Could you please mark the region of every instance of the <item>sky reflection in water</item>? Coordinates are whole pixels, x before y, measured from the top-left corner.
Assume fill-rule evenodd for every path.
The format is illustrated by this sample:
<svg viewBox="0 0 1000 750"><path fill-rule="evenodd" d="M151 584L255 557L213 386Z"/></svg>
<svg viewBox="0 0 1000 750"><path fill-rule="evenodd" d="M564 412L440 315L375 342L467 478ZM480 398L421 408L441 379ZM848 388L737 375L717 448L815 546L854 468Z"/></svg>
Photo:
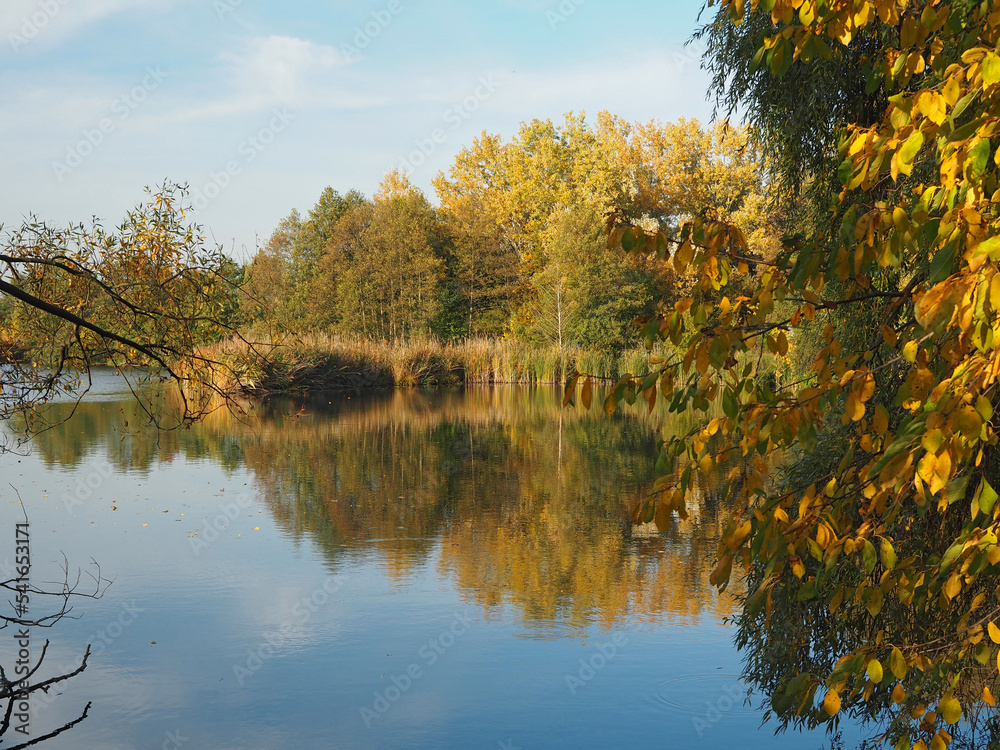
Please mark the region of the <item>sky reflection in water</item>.
<svg viewBox="0 0 1000 750"><path fill-rule="evenodd" d="M81 601L77 615L50 633L52 667L73 664L90 641L97 651L89 669L32 719L36 735L94 702L90 719L49 748L508 748L535 749L623 747L820 748L823 735L775 737L758 712L742 705L739 660L722 620L735 606L708 585L709 560L721 522L711 487L705 487L691 522L676 524L667 534L629 527L628 512L650 487L657 423L634 413L612 419L560 410L556 393L548 389L386 394L316 403L277 404L252 425L218 415L190 431L140 437L125 436L121 425L141 423L126 395L105 381L99 400L84 403L70 422L36 438L30 457L0 456L4 482L18 488L32 518L34 580L55 580L62 551L77 566L95 558L115 582L102 601ZM0 532L10 536L21 513L11 489L3 489Z"/></svg>

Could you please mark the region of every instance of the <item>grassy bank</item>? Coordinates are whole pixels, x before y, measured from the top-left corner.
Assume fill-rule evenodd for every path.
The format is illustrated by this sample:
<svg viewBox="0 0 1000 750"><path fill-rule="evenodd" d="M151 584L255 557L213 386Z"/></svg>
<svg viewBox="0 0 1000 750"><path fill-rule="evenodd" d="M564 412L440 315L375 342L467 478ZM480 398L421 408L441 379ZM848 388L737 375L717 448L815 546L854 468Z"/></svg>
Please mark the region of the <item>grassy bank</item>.
<svg viewBox="0 0 1000 750"><path fill-rule="evenodd" d="M278 343L252 347L243 341L231 340L202 349L201 356L222 363L232 372L217 378L216 385L254 395L266 395L328 390L357 390L382 388L485 384L551 384L564 382L568 374L576 371L604 378L616 378L625 373L641 374L646 372L648 356L644 349L636 349L619 354L588 351L576 348L538 347L512 340L479 340L447 345L432 343L398 345L380 342L349 340L319 334L289 338Z"/></svg>

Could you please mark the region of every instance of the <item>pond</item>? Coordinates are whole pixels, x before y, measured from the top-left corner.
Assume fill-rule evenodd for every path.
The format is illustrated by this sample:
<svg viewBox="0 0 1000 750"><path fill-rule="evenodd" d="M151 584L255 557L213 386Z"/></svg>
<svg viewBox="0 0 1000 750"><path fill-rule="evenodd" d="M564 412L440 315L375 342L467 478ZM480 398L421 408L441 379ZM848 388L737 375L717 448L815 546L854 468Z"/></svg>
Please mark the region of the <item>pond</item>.
<svg viewBox="0 0 1000 750"><path fill-rule="evenodd" d="M63 552L75 569L95 560L114 582L101 600L78 600L73 618L33 635L34 649L50 638L46 675L77 664L88 643L95 647L89 669L31 712L33 737L74 718L92 700L89 719L44 746L51 748L433 748L546 750L614 747L829 748L823 733L778 735L759 710L745 705L740 662L726 618L738 604L709 585L710 560L724 518L713 486L703 486L689 519L664 532L629 524L629 512L650 489L658 435L685 427L637 412L608 417L560 409L559 394L551 389L491 389L439 392L401 392L273 404L253 421L217 414L188 431L133 435L123 426L142 422L126 388L107 373L68 422L36 437L27 456L1 455L0 533L5 535L0 564L11 571L15 524L24 520L16 489L30 518L33 583L59 580ZM15 633L0 630L0 656L16 653Z"/></svg>

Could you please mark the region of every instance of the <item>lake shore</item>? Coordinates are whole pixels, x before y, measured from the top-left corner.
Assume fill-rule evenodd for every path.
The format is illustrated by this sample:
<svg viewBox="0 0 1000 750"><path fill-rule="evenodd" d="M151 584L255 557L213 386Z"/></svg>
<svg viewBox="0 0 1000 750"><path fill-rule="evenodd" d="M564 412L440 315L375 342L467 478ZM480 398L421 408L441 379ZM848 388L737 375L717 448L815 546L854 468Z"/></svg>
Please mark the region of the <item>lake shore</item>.
<svg viewBox="0 0 1000 750"><path fill-rule="evenodd" d="M649 354L641 347L619 353L590 351L575 347L539 346L508 339L491 340L483 339L451 344L433 342L404 344L346 339L316 334L312 334L258 343L247 340L232 339L200 349L199 356L220 366L213 368L215 385L223 390L259 397L329 391L352 391L415 387L503 384L561 384L575 371L603 379L616 379L625 373L641 374L647 371Z"/></svg>

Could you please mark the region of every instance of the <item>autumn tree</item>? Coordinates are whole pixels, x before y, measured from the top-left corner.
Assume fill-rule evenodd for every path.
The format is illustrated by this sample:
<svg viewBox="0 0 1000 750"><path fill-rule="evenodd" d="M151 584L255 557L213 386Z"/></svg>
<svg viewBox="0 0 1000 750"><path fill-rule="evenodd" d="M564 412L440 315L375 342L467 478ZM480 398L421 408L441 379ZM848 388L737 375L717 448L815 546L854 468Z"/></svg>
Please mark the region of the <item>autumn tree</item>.
<svg viewBox="0 0 1000 750"><path fill-rule="evenodd" d="M592 125L581 115L570 113L562 124L539 120L525 123L510 142L486 133L458 155L453 166L434 181L444 217L462 216L474 210L479 221L476 235L489 242L487 257L510 259L510 285L504 285L511 312L511 330L518 332L546 329L558 340L559 314L568 276L549 261L552 237L567 214L614 214L624 220L636 221L647 228L674 228L706 212L739 225L750 239L754 255L773 257L778 248L771 204L765 199L768 166L750 130L717 125L705 130L697 121L630 123L603 111ZM690 282L684 269L677 273L663 267L654 269L657 284L667 297L672 289L681 292ZM622 291L612 306L619 310L644 307L631 296L631 276L622 276ZM599 347L606 342L586 337L578 344ZM626 269L608 257L603 268Z"/></svg>
<svg viewBox="0 0 1000 750"><path fill-rule="evenodd" d="M110 232L102 224L54 226L32 218L4 235L0 256L0 297L6 304L7 365L0 373L0 420L21 415L29 433L46 427L45 413L35 407L62 393L80 398L86 392L91 367L100 363L121 369L135 385L167 378L178 386L180 412L170 415L169 423L185 425L203 416L212 395L220 395L213 373L220 376L227 368L200 355L200 346L224 337L238 336L241 323L238 300L240 271L220 248L205 246L201 228L185 220L185 189L169 184L151 193L148 201L136 207L119 227ZM165 416L145 391L135 390L150 419L163 425Z"/></svg>
<svg viewBox="0 0 1000 750"><path fill-rule="evenodd" d="M241 300L245 318L251 323L264 321L279 325L288 325L292 316L288 306L291 301L291 276L293 247L302 230L302 222L299 213L293 209L290 215L281 221L263 248L259 248L247 268L244 294Z"/></svg>
<svg viewBox="0 0 1000 750"><path fill-rule="evenodd" d="M709 214L693 217L676 233L613 222L610 243L638 254L656 251L664 262L695 275L690 294L642 330L650 345L665 339L682 349L681 357L655 362L650 377L620 381L604 404L610 412L622 401L666 399L672 411L704 413L704 426L661 445L656 491L636 508L635 519L665 524L683 506L697 474L727 468L731 514L718 551L713 581L724 589L735 575L745 576L751 589L740 617L740 644L747 649L747 677L769 696L769 708L784 725L836 727L843 714L880 720L874 741L899 748L945 748L955 743L993 747L1000 739L994 695L998 685L1000 525L995 420L1000 332L1000 229L997 133L1000 121L1000 13L992 3L876 0L723 0L716 5L714 69L729 98L758 119L764 146L775 153L791 143L804 158L799 172L777 170L793 179L775 183L777 198L809 206L775 258L755 258L745 232L734 223ZM811 338L817 342L806 371L778 386L757 376L761 362ZM586 384L580 398L588 405L594 393Z"/></svg>
<svg viewBox="0 0 1000 750"><path fill-rule="evenodd" d="M228 369L200 355L200 345L226 335L237 335L240 268L219 249L205 246L201 228L186 221L186 190L170 183L153 192L113 231L100 224L56 226L31 218L2 236L0 261L0 419L9 426L0 454L68 419L89 389L91 366L104 363L117 367L133 392L140 418L158 428L187 426L212 410L212 398L223 396L214 379ZM76 668L60 674L46 674L48 641L27 669L0 666L0 734L12 749L33 746L64 733L87 718L89 703L77 718L20 744L9 735L14 708L33 696L49 695L88 667L89 646ZM19 608L10 616L0 616L0 629L51 628L72 612L73 602L81 597L100 598L109 583L95 566L90 592L66 567L64 579L51 590L29 586L19 579L0 580L0 588L13 596L55 602L46 614L29 615ZM164 379L174 384L178 409L161 409ZM66 412L41 407L59 395Z"/></svg>
<svg viewBox="0 0 1000 750"><path fill-rule="evenodd" d="M353 256L340 273L337 283L337 301L342 329L378 339L393 341L430 336L441 309L442 258L444 238L433 208L422 194L398 173L390 173L374 197L366 222L360 232Z"/></svg>

